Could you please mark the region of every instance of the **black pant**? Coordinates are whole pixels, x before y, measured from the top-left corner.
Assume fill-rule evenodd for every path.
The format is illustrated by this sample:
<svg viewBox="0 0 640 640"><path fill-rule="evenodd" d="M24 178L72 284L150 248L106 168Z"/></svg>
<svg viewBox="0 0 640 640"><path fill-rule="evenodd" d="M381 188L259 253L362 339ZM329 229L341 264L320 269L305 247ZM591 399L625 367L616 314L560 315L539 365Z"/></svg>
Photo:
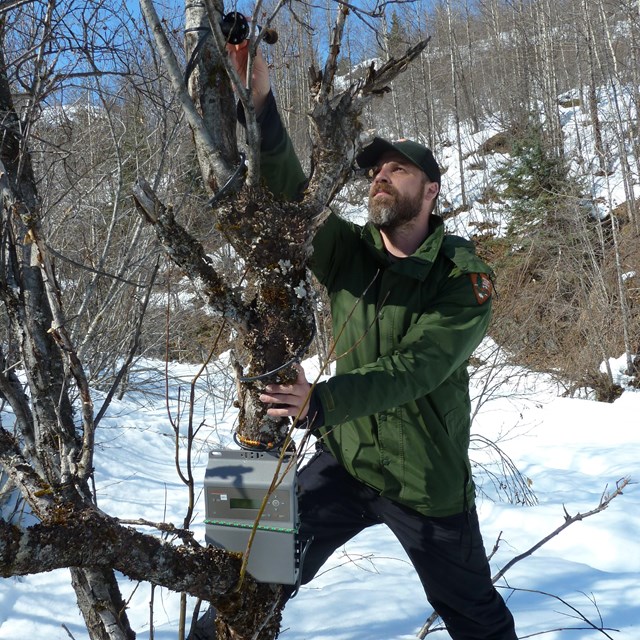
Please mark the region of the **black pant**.
<svg viewBox="0 0 640 640"><path fill-rule="evenodd" d="M309 582L333 552L366 527L383 523L389 527L403 546L418 574L430 603L443 620L453 640L517 640L512 616L491 582L490 570L482 541L475 509L452 516L439 518L429 517L382 497L374 490L356 480L327 452L321 451L299 473L301 534L303 538L313 537L302 566L302 584Z"/></svg>

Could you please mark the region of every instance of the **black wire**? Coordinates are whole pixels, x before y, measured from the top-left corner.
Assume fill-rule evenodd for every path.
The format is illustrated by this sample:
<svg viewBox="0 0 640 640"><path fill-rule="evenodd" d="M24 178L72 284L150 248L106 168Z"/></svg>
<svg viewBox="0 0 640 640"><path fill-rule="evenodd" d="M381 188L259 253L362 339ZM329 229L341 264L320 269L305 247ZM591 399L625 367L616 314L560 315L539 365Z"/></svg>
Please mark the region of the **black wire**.
<svg viewBox="0 0 640 640"><path fill-rule="evenodd" d="M202 34L192 52L186 67L185 70L185 85L188 85L188 81L198 62L201 50L207 39L212 33L210 27L194 27L196 28L185 29L185 33L201 32Z"/></svg>
<svg viewBox="0 0 640 640"><path fill-rule="evenodd" d="M312 326L312 331L310 339L306 345L303 345L289 361L282 365L268 372L254 376L239 376L237 381L244 383L257 381L265 379L292 365L296 362L300 362L300 360L312 344L316 331L315 321Z"/></svg>
<svg viewBox="0 0 640 640"><path fill-rule="evenodd" d="M235 187L235 183L239 178L243 178L246 171L246 156L244 152L240 152L240 161L238 166L232 175L217 193L216 193L208 200L207 205L213 207L221 200Z"/></svg>

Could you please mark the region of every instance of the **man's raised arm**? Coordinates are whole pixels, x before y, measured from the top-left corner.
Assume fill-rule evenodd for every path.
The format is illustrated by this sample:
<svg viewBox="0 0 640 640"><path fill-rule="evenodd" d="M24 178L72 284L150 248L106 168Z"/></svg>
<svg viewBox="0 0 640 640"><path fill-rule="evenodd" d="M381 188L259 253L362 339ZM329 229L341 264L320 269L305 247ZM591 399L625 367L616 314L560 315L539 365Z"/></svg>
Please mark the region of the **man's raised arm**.
<svg viewBox="0 0 640 640"><path fill-rule="evenodd" d="M253 102L261 132L261 175L265 184L276 197L286 200L295 200L301 197L306 182L306 178L296 154L289 136L282 122L270 84L268 66L259 50L253 65L253 72L251 81ZM246 42L239 45L228 45L228 53L241 78L246 77L248 54L248 47ZM238 110L238 118L241 124L245 124L245 115L242 109Z"/></svg>

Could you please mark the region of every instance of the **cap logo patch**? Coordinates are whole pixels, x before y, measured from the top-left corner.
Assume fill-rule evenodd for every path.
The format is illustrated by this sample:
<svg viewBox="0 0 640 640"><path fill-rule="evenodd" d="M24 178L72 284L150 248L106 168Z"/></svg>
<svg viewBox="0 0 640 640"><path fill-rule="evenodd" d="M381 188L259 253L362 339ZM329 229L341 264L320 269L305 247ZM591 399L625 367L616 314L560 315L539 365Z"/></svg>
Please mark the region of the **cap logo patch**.
<svg viewBox="0 0 640 640"><path fill-rule="evenodd" d="M481 305L491 298L493 291L493 285L491 279L485 274L479 273L474 273L469 275L472 283L474 294L479 305Z"/></svg>

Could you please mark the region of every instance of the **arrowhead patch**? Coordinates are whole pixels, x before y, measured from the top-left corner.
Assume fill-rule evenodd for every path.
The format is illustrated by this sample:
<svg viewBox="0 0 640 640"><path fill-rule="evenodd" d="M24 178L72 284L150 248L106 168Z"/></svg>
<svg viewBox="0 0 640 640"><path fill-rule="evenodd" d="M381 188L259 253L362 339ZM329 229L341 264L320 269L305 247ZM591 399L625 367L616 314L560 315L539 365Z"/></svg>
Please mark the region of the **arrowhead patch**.
<svg viewBox="0 0 640 640"><path fill-rule="evenodd" d="M488 275L480 273L469 274L472 283L474 294L479 305L481 305L491 298L493 291L493 285L491 280Z"/></svg>

